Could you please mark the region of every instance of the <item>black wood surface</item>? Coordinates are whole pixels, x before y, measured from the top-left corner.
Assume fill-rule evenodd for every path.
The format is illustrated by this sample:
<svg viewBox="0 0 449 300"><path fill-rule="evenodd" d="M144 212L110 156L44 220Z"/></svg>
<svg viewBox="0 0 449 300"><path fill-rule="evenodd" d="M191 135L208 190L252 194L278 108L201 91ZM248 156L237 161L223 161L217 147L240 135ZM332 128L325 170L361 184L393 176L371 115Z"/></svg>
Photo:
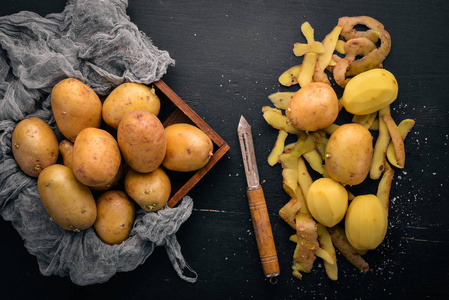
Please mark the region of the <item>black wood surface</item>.
<svg viewBox="0 0 449 300"><path fill-rule="evenodd" d="M195 284L183 282L174 271L163 248L157 248L144 264L133 271L117 274L105 284L82 287L74 285L69 279L55 276L45 277L40 274L35 258L28 253L21 238L8 221L0 220L1 299L282 299L447 299L449 282L449 207L447 166L448 162L449 58L448 53L449 6L447 1L313 1L303 0L183 1L129 0L128 11L131 20L150 37L157 47L167 50L177 63L162 79L209 124L232 147L224 157L189 194L194 200L194 210L189 220L182 226L177 235L184 257L199 276ZM305 40L300 31L301 22L307 21L314 27L317 40L321 40L336 24L340 16L370 15L382 22L392 37L392 50L383 65L397 77L400 89L398 99L392 106L393 119L414 118L417 124L406 140L406 168L396 171L391 194L390 223L386 238L379 248L366 255L371 270L364 275L339 255L339 278L337 282L329 281L318 258L311 274L305 274L301 281L290 275L294 244L287 239L293 232L278 216L277 212L289 199L282 189L281 166L270 167L265 160L278 134L262 118L261 107L270 104L267 95L283 89L276 80L284 70L301 61L292 54L292 43ZM279 282L274 286L264 279L259 259L246 196L246 184L236 130L238 121L242 113L252 126L260 174L267 201L281 268ZM64 10L65 2L60 0L1 0L0 16L27 10L44 15ZM375 193L375 185L368 185L365 192Z"/></svg>

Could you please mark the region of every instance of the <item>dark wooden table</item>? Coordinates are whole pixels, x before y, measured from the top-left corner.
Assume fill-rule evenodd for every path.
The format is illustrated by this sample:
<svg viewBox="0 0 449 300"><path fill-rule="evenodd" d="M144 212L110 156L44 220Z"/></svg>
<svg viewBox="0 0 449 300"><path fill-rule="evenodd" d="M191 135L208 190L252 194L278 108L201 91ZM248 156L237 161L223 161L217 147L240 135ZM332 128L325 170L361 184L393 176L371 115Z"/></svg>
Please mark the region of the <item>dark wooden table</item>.
<svg viewBox="0 0 449 300"><path fill-rule="evenodd" d="M447 1L311 1L305 0L257 1L169 1L129 0L128 11L131 20L150 37L158 48L167 50L177 62L162 79L232 147L224 157L189 194L194 199L194 212L176 234L187 262L198 274L198 282L191 284L180 279L172 267L164 248L157 248L144 264L133 271L117 274L105 284L82 287L74 285L69 278L45 277L40 274L35 257L28 253L21 238L8 221L0 220L0 258L1 264L0 299L301 299L449 299L449 231L448 162L449 58L448 53L449 5ZM266 124L261 113L262 106L271 104L266 96L282 89L277 80L282 71L300 61L292 53L292 43L304 40L299 27L306 20L314 27L317 39L322 39L336 24L340 16L370 15L382 22L392 37L392 51L383 65L397 77L400 89L398 99L391 107L395 119L414 118L417 124L406 140L406 168L396 171L391 194L390 223L386 239L377 250L369 252L366 258L370 265L370 271L364 275L338 254L339 278L337 282L329 281L318 258L311 274L305 274L301 281L292 276L291 267L294 244L287 239L293 232L278 216L278 211L289 199L282 189L280 165L271 167L265 162L276 137L276 131ZM242 113L252 126L260 174L266 196L281 268L279 282L273 286L263 277L246 196L246 184L236 130L239 119ZM65 0L3 0L0 6L0 15L7 15L24 10L33 11L43 15L63 11Z"/></svg>

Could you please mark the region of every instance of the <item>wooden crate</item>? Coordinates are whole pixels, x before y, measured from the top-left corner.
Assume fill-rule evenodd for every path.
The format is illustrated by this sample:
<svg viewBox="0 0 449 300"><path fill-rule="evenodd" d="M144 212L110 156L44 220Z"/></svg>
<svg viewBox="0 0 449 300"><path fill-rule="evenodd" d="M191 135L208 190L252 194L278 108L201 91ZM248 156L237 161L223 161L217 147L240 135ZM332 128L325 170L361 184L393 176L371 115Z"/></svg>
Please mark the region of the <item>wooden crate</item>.
<svg viewBox="0 0 449 300"><path fill-rule="evenodd" d="M196 126L208 135L214 144L214 153L207 164L198 171L190 172L178 172L167 170L166 171L171 181L172 187L172 192L168 204L169 207L174 207L205 175L224 155L230 148L226 142L199 116L172 90L161 80L154 82L155 91L161 102L161 111L159 117L163 123L164 127L177 123L188 123Z"/></svg>

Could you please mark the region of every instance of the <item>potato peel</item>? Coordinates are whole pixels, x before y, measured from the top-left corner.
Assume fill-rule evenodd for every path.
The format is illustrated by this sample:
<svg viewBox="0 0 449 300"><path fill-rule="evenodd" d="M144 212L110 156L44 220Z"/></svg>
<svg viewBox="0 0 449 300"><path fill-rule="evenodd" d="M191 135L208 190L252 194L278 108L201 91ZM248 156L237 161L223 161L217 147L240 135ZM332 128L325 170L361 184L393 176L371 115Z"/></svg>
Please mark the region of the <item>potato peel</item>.
<svg viewBox="0 0 449 300"><path fill-rule="evenodd" d="M333 243L334 245L347 260L352 264L358 268L364 273L368 272L369 268L369 264L365 261L353 246L348 241L343 228L338 225L328 229Z"/></svg>

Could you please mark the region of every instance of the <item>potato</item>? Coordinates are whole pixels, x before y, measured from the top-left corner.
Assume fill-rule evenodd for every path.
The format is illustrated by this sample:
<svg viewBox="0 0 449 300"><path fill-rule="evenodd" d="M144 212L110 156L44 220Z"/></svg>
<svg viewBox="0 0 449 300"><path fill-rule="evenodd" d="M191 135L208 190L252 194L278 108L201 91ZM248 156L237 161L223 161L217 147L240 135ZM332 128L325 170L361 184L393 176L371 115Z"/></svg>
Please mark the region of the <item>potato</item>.
<svg viewBox="0 0 449 300"><path fill-rule="evenodd" d="M167 148L166 155L163 161L163 166L170 170L182 172L189 172L198 170L205 166L213 155L213 144L210 138L202 131L198 127L184 123L179 123L168 126L165 130L167 139Z"/></svg>
<svg viewBox="0 0 449 300"><path fill-rule="evenodd" d="M348 205L348 194L345 188L339 183L330 178L319 178L312 183L308 190L306 200L308 209L313 217L320 223L327 227L332 227L339 223L344 218Z"/></svg>
<svg viewBox="0 0 449 300"><path fill-rule="evenodd" d="M122 179L128 168L128 166L124 160L123 159L116 174L110 181L102 185L96 186L89 186L89 188L93 191L106 191L119 184L119 181Z"/></svg>
<svg viewBox="0 0 449 300"><path fill-rule="evenodd" d="M134 170L129 170L125 178L125 191L142 209L148 212L155 211L162 209L168 201L171 193L171 183L169 178L163 169L159 167L155 170L149 173L140 173Z"/></svg>
<svg viewBox="0 0 449 300"><path fill-rule="evenodd" d="M150 88L143 84L135 83L124 83L115 88L104 101L102 111L103 120L109 125L114 128L117 129L122 118L129 112L137 110L147 110L158 116L160 109L160 101L155 92L154 88Z"/></svg>
<svg viewBox="0 0 449 300"><path fill-rule="evenodd" d="M37 178L41 171L47 167L56 163L59 154L57 137L49 125L42 120L36 117L30 117L19 122L14 129L12 136L12 149L13 155L21 170L28 175Z"/></svg>
<svg viewBox="0 0 449 300"><path fill-rule="evenodd" d="M101 186L106 184L113 180L117 173L121 162L121 157L119 148L117 142L113 137L113 136L104 130L96 128L87 128L80 132L75 141L73 151L72 164L73 172L79 181L88 186Z"/></svg>
<svg viewBox="0 0 449 300"><path fill-rule="evenodd" d="M100 195L96 202L97 208L97 218L94 224L95 231L100 239L105 243L111 245L120 244L127 239L135 221L135 206L133 202L124 192L120 191L111 190Z"/></svg>
<svg viewBox="0 0 449 300"><path fill-rule="evenodd" d="M345 231L349 242L355 249L362 250L371 250L377 248L385 237L388 225L388 219L387 214L380 200L374 195L370 194L366 195L357 196L349 205L345 219Z"/></svg>
<svg viewBox="0 0 449 300"><path fill-rule="evenodd" d="M59 145L59 150L61 154L63 160L63 164L71 169L72 169L72 165L73 149L74 145L73 142L69 141L70 140L64 139Z"/></svg>
<svg viewBox="0 0 449 300"><path fill-rule="evenodd" d="M345 185L357 185L364 181L370 169L373 155L373 138L371 134L366 128L359 124L353 123L349 123L340 126L333 132L328 141L325 152L325 166L331 178Z"/></svg>
<svg viewBox="0 0 449 300"><path fill-rule="evenodd" d="M165 156L167 143L166 140L166 134L163 126L159 119L151 112L143 110L136 110L125 115L119 125L117 133L117 139L122 155L130 167L138 172L145 173L151 172L160 166Z"/></svg>
<svg viewBox="0 0 449 300"><path fill-rule="evenodd" d="M71 141L74 142L77 135L84 129L90 127L100 128L101 122L101 117L102 105L100 100L96 93L89 87L85 84L78 80L73 78L67 78L55 85L51 93L51 104L53 112L58 128L65 137Z"/></svg>
<svg viewBox="0 0 449 300"><path fill-rule="evenodd" d="M37 186L39 195L43 205L53 221L64 229L77 232L91 227L95 221L97 216L97 211L94 198L90 189L78 181L71 169L63 165L55 164L46 168L39 174Z"/></svg>
<svg viewBox="0 0 449 300"><path fill-rule="evenodd" d="M342 97L341 102L345 109L349 112L356 115L366 115L377 111L389 105L396 100L398 93L398 84L394 75L390 72L384 69L375 68L361 73L353 77L347 84Z"/></svg>
<svg viewBox="0 0 449 300"><path fill-rule="evenodd" d="M332 87L327 84L319 82L313 82L301 88L293 97L289 103L286 110L286 116L294 127L301 130L310 131L314 131L325 128L333 123L337 118L339 111L339 104L337 96Z"/></svg>

